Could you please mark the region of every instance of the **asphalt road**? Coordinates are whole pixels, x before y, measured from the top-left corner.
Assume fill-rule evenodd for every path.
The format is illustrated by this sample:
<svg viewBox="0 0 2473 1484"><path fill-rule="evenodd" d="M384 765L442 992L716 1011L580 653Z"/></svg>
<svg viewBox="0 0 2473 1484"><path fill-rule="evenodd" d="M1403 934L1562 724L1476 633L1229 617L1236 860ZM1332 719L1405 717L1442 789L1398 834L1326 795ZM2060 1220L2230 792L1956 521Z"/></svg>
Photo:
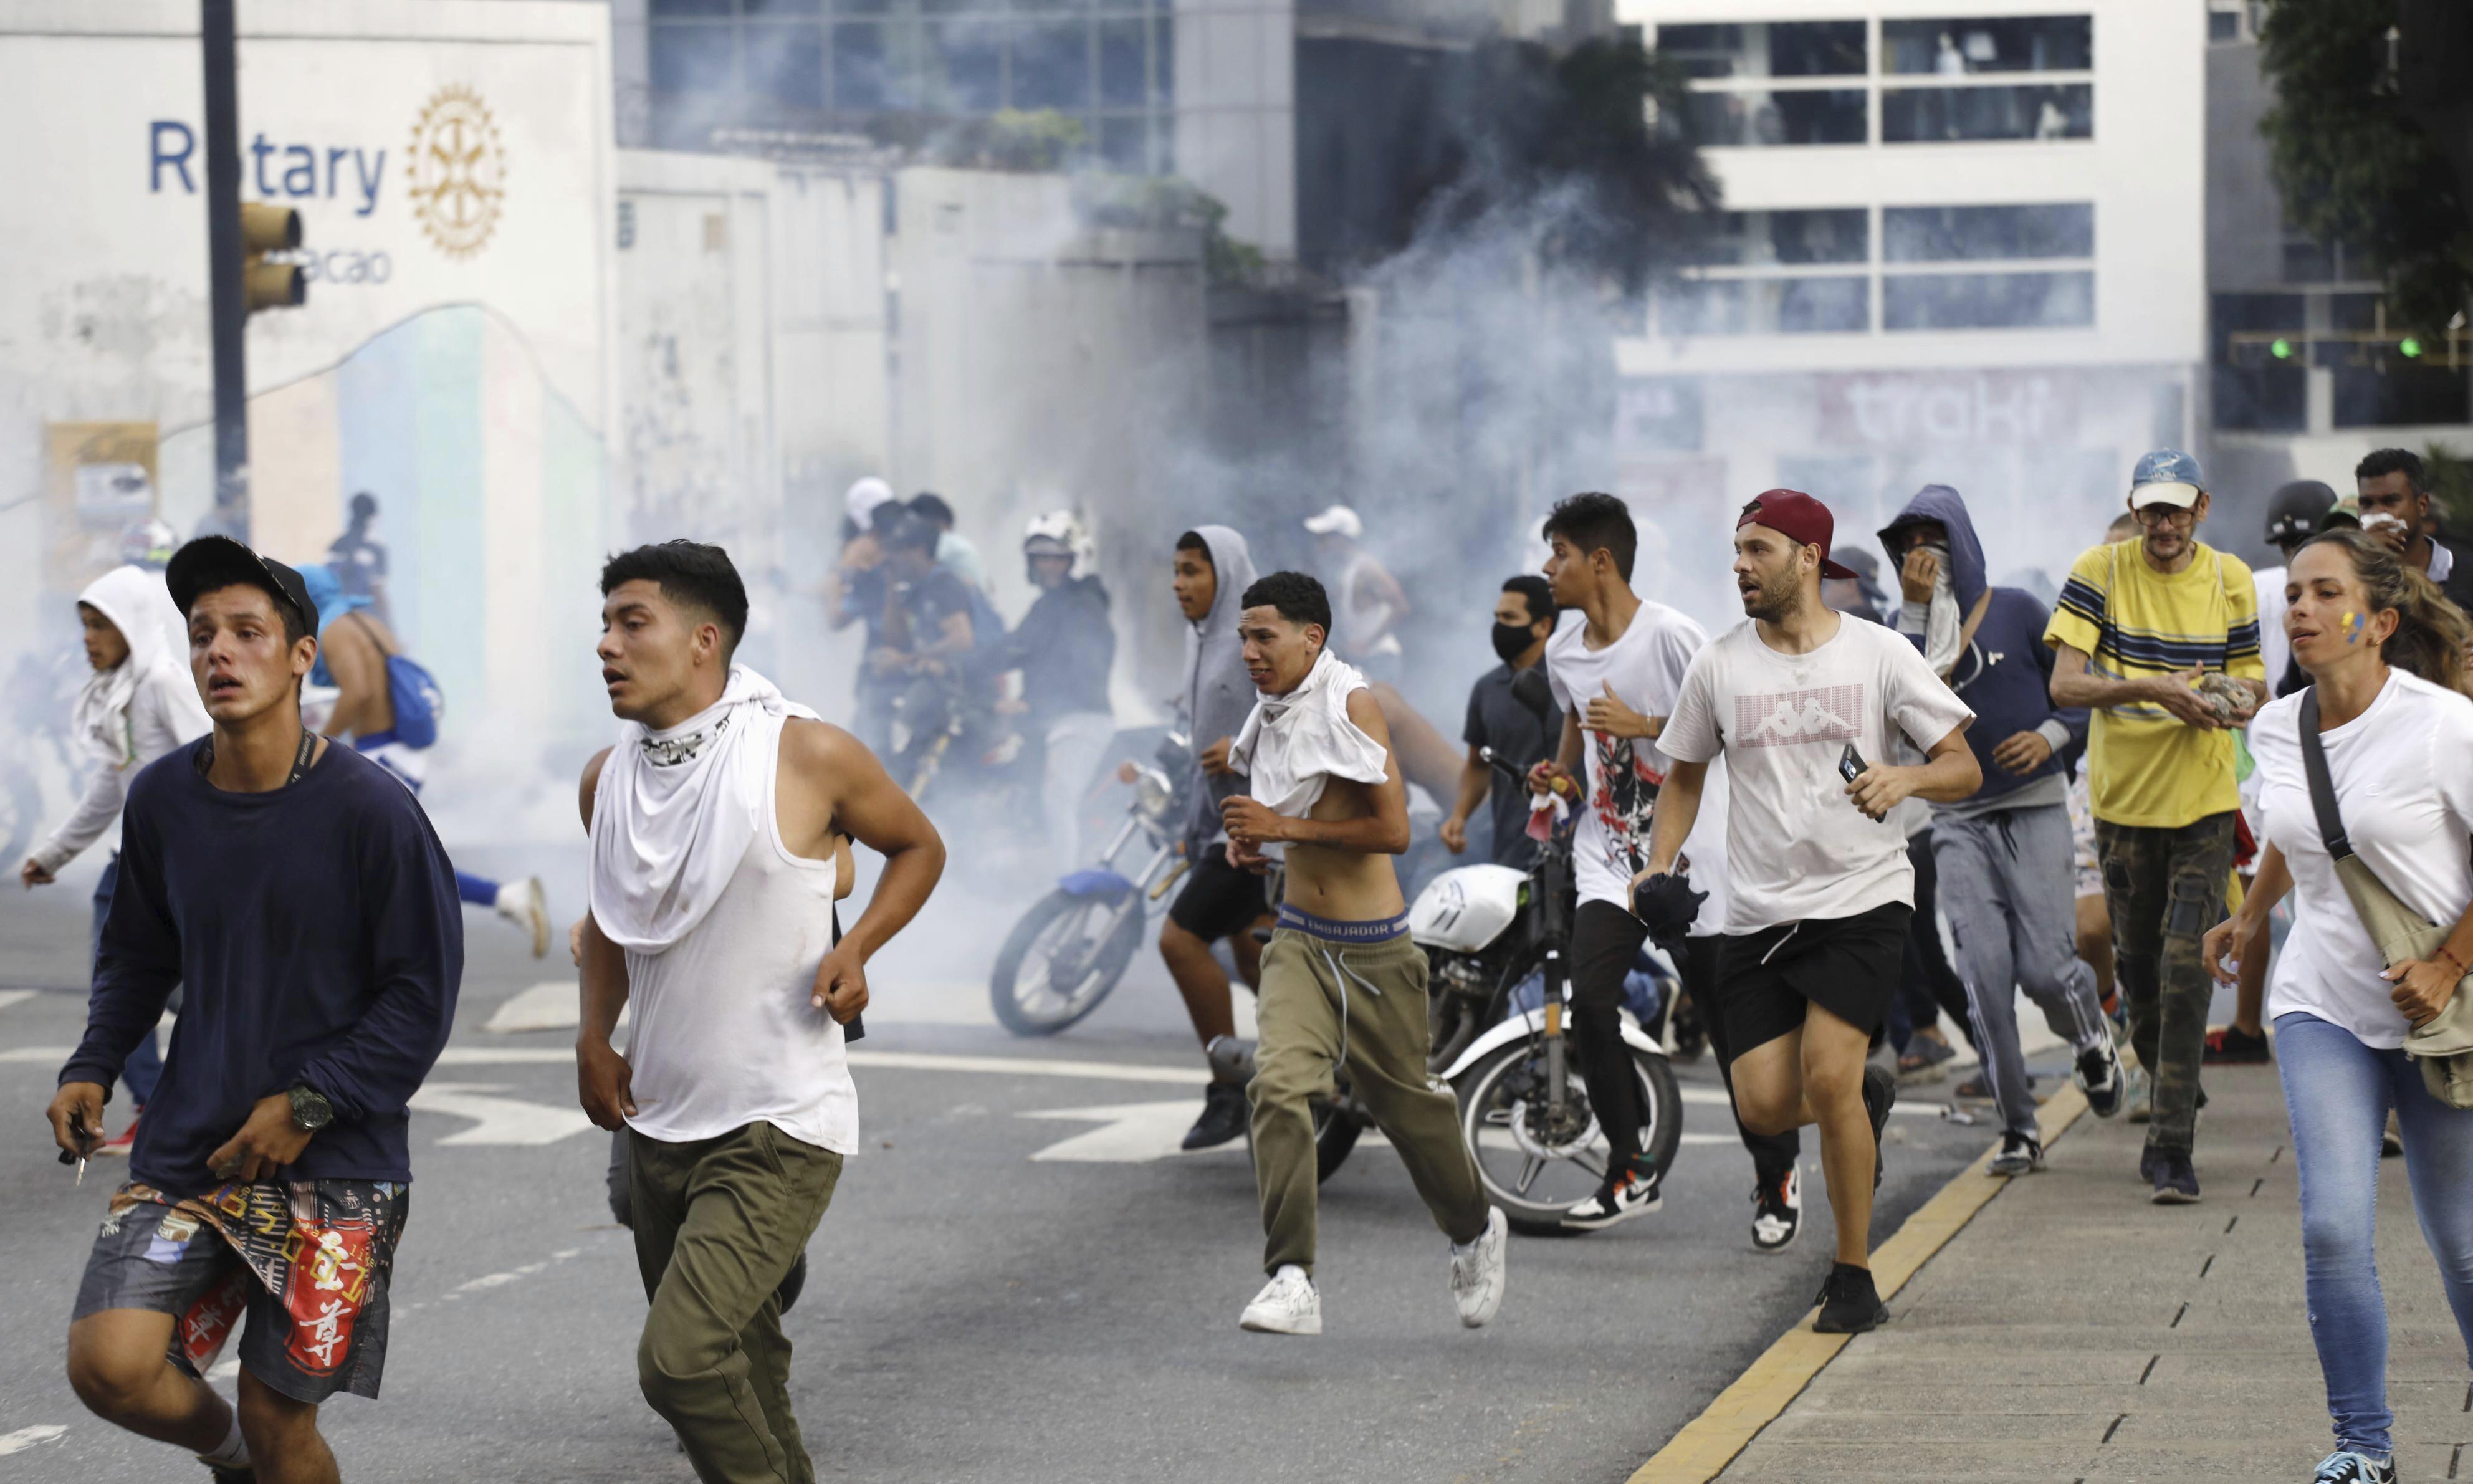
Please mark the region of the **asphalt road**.
<svg viewBox="0 0 2473 1484"><path fill-rule="evenodd" d="M1012 1040L986 1014L982 973L1013 904L950 891L873 972L876 1005L856 1069L866 1137L810 1250L814 1276L787 1326L799 1352L792 1391L822 1476L887 1480L1621 1480L1809 1305L1829 1257L1814 1142L1806 1141L1813 1230L1785 1257L1756 1257L1747 1242L1749 1167L1718 1108L1694 1101L1662 1210L1593 1238L1514 1241L1505 1306L1489 1329L1462 1331L1448 1299L1446 1251L1390 1151L1367 1144L1321 1192L1325 1336L1302 1341L1240 1333L1236 1315L1261 1281L1255 1191L1243 1147L1156 1158L1199 1105L1198 1064L1172 992L1150 954L1085 1025L1045 1043ZM520 990L568 976L561 959L536 964L505 926L474 914L458 1031L415 1116L413 1217L398 1257L384 1399L337 1400L324 1421L348 1479L683 1480L692 1473L636 1389L633 1353L644 1307L627 1232L611 1225L601 1184L609 1144L574 1112L569 1032L490 1033L482 1025ZM60 1376L61 1337L79 1273L117 1172L99 1163L79 1188L55 1158L40 1113L84 1017L84 888L75 883L0 899L0 1477L35 1481L198 1480L194 1463L84 1414ZM1990 1140L1991 1131L1912 1114L1895 1118L1876 1233L1883 1236ZM1687 1091L1717 1087L1706 1063L1678 1068Z"/></svg>

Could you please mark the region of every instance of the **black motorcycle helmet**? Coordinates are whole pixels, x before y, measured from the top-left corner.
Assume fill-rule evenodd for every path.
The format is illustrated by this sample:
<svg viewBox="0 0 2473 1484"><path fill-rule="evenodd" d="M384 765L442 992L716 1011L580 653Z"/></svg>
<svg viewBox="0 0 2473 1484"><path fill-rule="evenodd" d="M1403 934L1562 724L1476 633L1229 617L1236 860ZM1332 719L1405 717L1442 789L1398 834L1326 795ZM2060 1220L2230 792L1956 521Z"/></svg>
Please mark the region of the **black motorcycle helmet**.
<svg viewBox="0 0 2473 1484"><path fill-rule="evenodd" d="M2336 493L2330 486L2316 480L2296 480L2281 486L2270 498L2266 528L2266 540L2286 551L2319 532L2323 518L2338 501Z"/></svg>

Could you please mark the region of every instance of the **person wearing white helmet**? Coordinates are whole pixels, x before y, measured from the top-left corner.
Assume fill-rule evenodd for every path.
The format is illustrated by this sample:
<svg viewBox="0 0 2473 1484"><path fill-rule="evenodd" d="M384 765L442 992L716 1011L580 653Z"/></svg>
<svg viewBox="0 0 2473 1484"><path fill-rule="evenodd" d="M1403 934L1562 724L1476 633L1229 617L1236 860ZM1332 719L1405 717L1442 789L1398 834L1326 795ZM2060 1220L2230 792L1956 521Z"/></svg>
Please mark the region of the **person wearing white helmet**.
<svg viewBox="0 0 2473 1484"><path fill-rule="evenodd" d="M842 553L828 586L826 605L829 628L837 634L856 622L865 625L861 656L872 655L883 646L882 629L887 612L887 593L882 566L885 551L876 530L907 514L885 479L868 475L853 482L846 492ZM855 684L852 730L879 756L890 752L893 684L862 668Z"/></svg>
<svg viewBox="0 0 2473 1484"><path fill-rule="evenodd" d="M1060 852L1063 871L1084 865L1078 829L1079 804L1115 730L1108 684L1116 649L1108 591L1092 570L1093 547L1086 531L1070 511L1057 511L1031 519L1022 544L1029 582L1041 591L1017 627L996 644L988 669L995 676L1019 669L1023 680L1020 698L1006 707L1024 717L1026 733L1044 748L1042 802L1046 835Z"/></svg>
<svg viewBox="0 0 2473 1484"><path fill-rule="evenodd" d="M1372 680L1399 681L1403 655L1398 630L1411 610L1403 588L1382 564L1360 545L1364 528L1360 516L1348 505L1334 504L1304 521L1305 530L1314 536L1321 563L1333 577L1331 586L1336 629L1330 640L1337 653Z"/></svg>

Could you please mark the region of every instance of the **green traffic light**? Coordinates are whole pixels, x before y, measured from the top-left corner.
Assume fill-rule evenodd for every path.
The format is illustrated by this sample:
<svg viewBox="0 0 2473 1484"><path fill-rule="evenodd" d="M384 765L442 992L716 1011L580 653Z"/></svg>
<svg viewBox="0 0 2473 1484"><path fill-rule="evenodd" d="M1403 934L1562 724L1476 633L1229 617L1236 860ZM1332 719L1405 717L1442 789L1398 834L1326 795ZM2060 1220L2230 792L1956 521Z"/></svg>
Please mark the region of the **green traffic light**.
<svg viewBox="0 0 2473 1484"><path fill-rule="evenodd" d="M2293 352L2293 344L2288 340L2280 337L2272 341L2269 348L2272 356L2279 360L2286 360L2291 358Z"/></svg>
<svg viewBox="0 0 2473 1484"><path fill-rule="evenodd" d="M2417 358L2422 352L2422 345L2416 338L2407 337L2400 341L2398 347L2400 354L2408 358Z"/></svg>

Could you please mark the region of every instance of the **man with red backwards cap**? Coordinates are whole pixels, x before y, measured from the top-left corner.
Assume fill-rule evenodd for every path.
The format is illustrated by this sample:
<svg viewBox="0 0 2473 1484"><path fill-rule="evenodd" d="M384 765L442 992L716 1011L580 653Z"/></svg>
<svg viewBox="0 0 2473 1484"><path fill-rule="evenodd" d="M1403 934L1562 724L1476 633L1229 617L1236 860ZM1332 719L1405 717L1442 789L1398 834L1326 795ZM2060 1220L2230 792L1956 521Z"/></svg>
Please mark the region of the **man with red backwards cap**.
<svg viewBox="0 0 2473 1484"><path fill-rule="evenodd" d="M1656 800L1647 863L1634 882L1634 909L1653 932L1681 929L1697 907L1688 877L1670 874L1697 814L1708 762L1722 753L1733 794L1726 847L1732 893L1717 969L1738 1114L1753 1133L1777 1134L1816 1122L1837 1238L1836 1260L1819 1295L1819 1332L1864 1332L1888 1318L1869 1270L1868 1237L1882 1128L1895 1097L1894 1077L1866 1064L1869 1040L1896 992L1912 911L1912 873L1902 831L1885 817L1910 796L1946 803L1974 794L1982 780L1963 733L1974 715L1894 630L1846 618L1822 602L1821 581L1855 575L1827 558L1835 529L1830 511L1806 493L1771 489L1744 508L1736 530L1733 570L1747 619L1705 647L1692 663L1657 745L1672 764ZM1898 733L1928 754L1919 766L1884 765Z"/></svg>

